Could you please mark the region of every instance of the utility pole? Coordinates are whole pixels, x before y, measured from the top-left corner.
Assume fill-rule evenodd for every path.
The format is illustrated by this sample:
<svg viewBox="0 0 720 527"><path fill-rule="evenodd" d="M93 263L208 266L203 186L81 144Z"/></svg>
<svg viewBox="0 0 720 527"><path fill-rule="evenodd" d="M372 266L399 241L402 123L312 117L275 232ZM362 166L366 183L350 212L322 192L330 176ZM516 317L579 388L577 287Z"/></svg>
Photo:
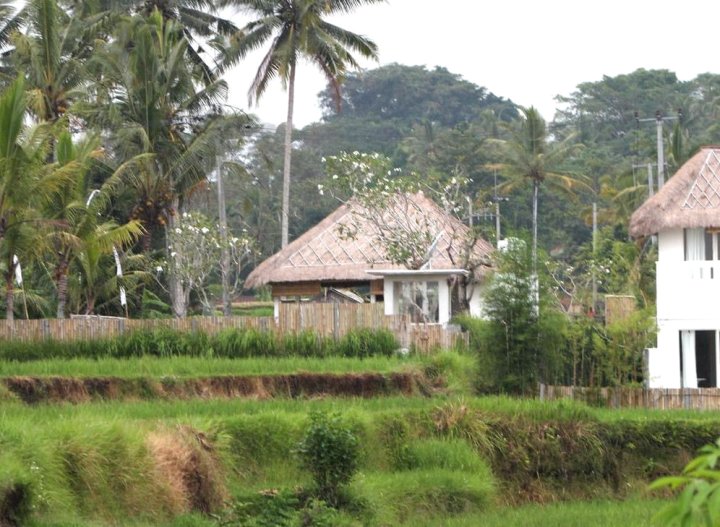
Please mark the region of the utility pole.
<svg viewBox="0 0 720 527"><path fill-rule="evenodd" d="M635 111L635 118L638 125L642 122L650 122L654 121L656 124L656 134L657 162L658 180L657 189L660 190L664 184L665 180L665 165L664 152L663 129L664 121L678 120L682 120L683 114L681 109L678 109L678 112L677 116L663 116L661 111L657 110L654 118L639 118L639 112Z"/></svg>
<svg viewBox="0 0 720 527"><path fill-rule="evenodd" d="M641 168L647 168L647 176L648 194L648 198L654 196L654 183L653 170L653 166L657 166L652 163L648 163L646 164L636 164L632 165L633 170Z"/></svg>
<svg viewBox="0 0 720 527"><path fill-rule="evenodd" d="M497 170L494 170L494 191L493 200L495 203L496 234L496 245L499 249L501 237L500 207L500 201L508 201L509 198L499 196L497 190Z"/></svg>
<svg viewBox="0 0 720 527"><path fill-rule="evenodd" d="M593 201L592 216L592 239L593 259L596 264L597 248L597 203ZM597 289L596 268L597 266L593 264L592 277L592 309L593 317L595 317L597 305Z"/></svg>

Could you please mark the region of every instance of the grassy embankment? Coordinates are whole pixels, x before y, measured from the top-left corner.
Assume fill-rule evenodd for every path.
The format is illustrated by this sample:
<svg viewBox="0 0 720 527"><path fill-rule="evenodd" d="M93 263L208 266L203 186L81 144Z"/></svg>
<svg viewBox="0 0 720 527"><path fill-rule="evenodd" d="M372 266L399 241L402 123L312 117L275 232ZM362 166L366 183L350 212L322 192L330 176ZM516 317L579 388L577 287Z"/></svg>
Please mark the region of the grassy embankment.
<svg viewBox="0 0 720 527"><path fill-rule="evenodd" d="M344 373L416 371L446 388L425 395L365 398L317 397L312 398L145 400L26 405L7 392L0 396L0 510L11 511L0 522L12 526L12 514L28 518L37 526L102 525L219 525L209 514L221 514L226 505L269 499L266 510L283 505L276 495L310 488L310 476L301 468L294 451L313 410L341 413L361 440L360 472L350 487L351 502L329 525L568 525L647 525L658 503L646 500L645 483L658 475L679 469L696 448L720 434L720 420L713 414L607 411L565 402L552 404L496 397L478 398L470 396L474 374L472 357L448 351L431 359L382 357L313 359L307 358L241 359L182 357L114 358L0 362L0 376L24 375L80 377L102 375L142 379L223 375L288 374L299 371ZM563 500L625 498L625 502L553 502Z"/></svg>

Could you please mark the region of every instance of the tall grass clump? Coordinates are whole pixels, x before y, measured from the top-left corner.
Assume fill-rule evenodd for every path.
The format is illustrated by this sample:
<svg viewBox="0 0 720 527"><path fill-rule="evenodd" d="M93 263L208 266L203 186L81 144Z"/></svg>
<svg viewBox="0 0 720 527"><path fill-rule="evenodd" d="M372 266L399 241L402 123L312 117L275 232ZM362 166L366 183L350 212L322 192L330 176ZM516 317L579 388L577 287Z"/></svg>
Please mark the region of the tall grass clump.
<svg viewBox="0 0 720 527"><path fill-rule="evenodd" d="M21 464L18 459L3 453L0 457L0 525L11 527L25 525L35 505L33 497L33 488L30 470Z"/></svg>
<svg viewBox="0 0 720 527"><path fill-rule="evenodd" d="M379 355L388 356L392 355L399 347L396 339L394 335L391 331L383 329L378 330L366 329L359 329L350 332L339 340L335 346L335 354L346 357L366 357Z"/></svg>
<svg viewBox="0 0 720 527"><path fill-rule="evenodd" d="M295 334L287 334L282 337L281 346L283 350L283 355L287 356L310 357L324 357L333 346L334 342L329 339L321 337L311 331L305 331Z"/></svg>
<svg viewBox="0 0 720 527"><path fill-rule="evenodd" d="M350 357L361 358L373 356L391 356L398 346L392 332L385 330L359 329L352 331L337 341L329 337L321 337L310 331L281 335L271 331L264 331L252 328L238 329L227 329L213 335L200 331L181 332L167 328L134 331L113 338L67 342L51 340L32 342L3 341L0 346L0 360L21 362L54 359L89 358L134 358L146 356L163 357L213 357L236 358L265 357Z"/></svg>
<svg viewBox="0 0 720 527"><path fill-rule="evenodd" d="M375 473L366 475L352 485L352 492L376 514L372 525L390 525L413 524L418 520L430 517L445 521L452 516L480 512L488 509L492 502L495 490L493 481L486 473L476 474L439 468L391 473Z"/></svg>
<svg viewBox="0 0 720 527"><path fill-rule="evenodd" d="M172 517L194 511L206 514L220 510L226 496L218 449L223 446L215 438L186 426L149 428L136 423L93 419L72 419L52 423L48 426L34 425L30 430L22 423L6 423L0 437L0 526L28 525L29 519L50 519L64 525L101 524L106 525L131 520L156 525Z"/></svg>

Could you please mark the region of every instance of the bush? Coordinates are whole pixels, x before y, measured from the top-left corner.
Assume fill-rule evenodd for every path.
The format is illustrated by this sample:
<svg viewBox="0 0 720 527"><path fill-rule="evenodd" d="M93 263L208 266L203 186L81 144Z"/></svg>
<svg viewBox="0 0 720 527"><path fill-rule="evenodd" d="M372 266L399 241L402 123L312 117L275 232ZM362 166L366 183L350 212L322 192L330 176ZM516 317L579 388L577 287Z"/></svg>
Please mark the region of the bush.
<svg viewBox="0 0 720 527"><path fill-rule="evenodd" d="M311 472L314 480L317 496L332 506L338 506L341 490L350 482L358 467L360 449L358 439L349 426L342 421L339 415L335 414L329 416L322 412L315 412L310 415L310 425L298 445L297 450L302 466Z"/></svg>

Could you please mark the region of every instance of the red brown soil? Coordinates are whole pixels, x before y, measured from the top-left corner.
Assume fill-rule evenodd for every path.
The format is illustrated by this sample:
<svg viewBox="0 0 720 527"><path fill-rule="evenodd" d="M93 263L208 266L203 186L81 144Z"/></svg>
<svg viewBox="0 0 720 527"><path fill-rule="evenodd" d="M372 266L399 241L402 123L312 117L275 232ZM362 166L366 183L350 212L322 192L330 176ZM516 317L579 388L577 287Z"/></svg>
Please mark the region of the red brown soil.
<svg viewBox="0 0 720 527"><path fill-rule="evenodd" d="M200 398L249 398L262 399L280 397L292 398L330 396L373 397L395 395L413 395L427 392L428 382L421 374L404 372L390 374L368 373L336 374L304 373L285 375L259 376L223 376L196 378L169 378L153 379L145 378L127 379L115 377L90 377L82 378L60 377L9 377L1 380L10 392L26 403L55 402L81 403L96 400L146 399L165 398L179 399Z"/></svg>

